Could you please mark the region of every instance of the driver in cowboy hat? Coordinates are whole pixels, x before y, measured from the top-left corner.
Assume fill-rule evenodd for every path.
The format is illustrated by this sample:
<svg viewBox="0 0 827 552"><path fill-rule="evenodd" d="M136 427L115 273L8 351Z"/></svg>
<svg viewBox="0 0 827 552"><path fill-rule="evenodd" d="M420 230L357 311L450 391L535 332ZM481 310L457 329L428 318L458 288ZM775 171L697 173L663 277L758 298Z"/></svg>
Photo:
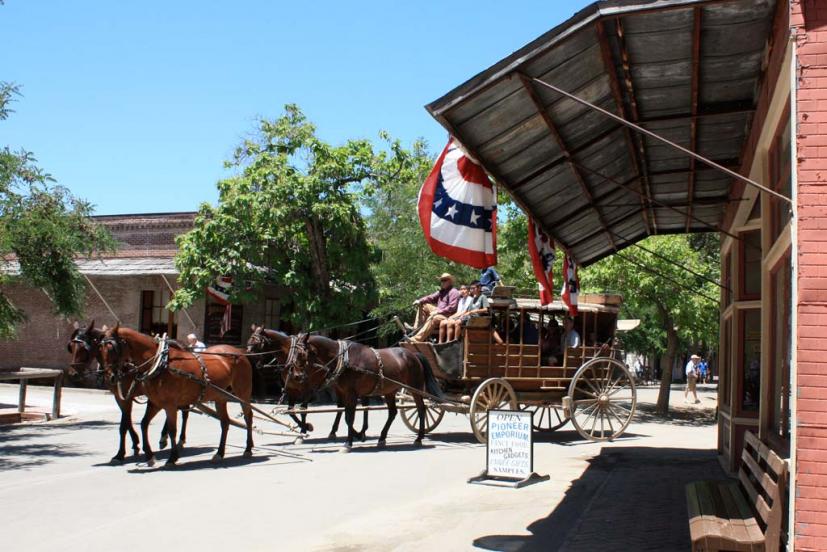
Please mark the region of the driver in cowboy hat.
<svg viewBox="0 0 827 552"><path fill-rule="evenodd" d="M415 325L418 329L410 339L414 341L427 341L434 328L438 328L442 322L452 315L456 313L460 294L454 287L454 280L452 275L444 272L440 277L440 289L434 293L417 299L413 304L419 308Z"/></svg>

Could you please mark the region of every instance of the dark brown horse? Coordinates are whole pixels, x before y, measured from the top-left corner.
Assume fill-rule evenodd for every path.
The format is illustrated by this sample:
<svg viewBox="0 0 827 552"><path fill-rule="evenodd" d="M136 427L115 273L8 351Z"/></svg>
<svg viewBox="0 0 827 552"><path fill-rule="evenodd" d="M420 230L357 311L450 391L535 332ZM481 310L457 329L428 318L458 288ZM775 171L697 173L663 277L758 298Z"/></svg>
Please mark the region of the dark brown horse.
<svg viewBox="0 0 827 552"><path fill-rule="evenodd" d="M247 438L244 456L251 457L253 448L251 396L252 390L252 367L242 351L231 346L223 345L213 347L207 352L196 354L187 351L176 342L170 341L158 343L154 338L117 325L105 333L101 341L100 349L104 367L121 376L131 372L140 381L149 400L147 414L141 424L147 464L154 465L154 457L147 440L148 423L160 409L165 411L172 441L171 453L166 465L174 465L180 457L175 441L176 414L179 408L207 401L213 401L221 424L221 435L218 449L213 458L214 462L223 459L230 419L227 409L228 397L219 390L229 390L242 401L242 408L247 429Z"/></svg>
<svg viewBox="0 0 827 552"><path fill-rule="evenodd" d="M117 453L111 458L111 463L122 463L125 458L126 434L130 434L134 456L140 454L140 443L138 435L132 424L132 410L135 399L139 396L144 394L142 386L134 384L134 376L126 375L123 380L115 381L111 378L107 378L107 385L112 393L121 412L121 416L119 428L119 447ZM85 329L76 325L66 348L73 357L67 371L70 377L75 377L79 374L87 371L94 358L102 368L103 364L100 354L100 342L104 334L103 330L94 328L94 319ZM186 431L189 409L182 409L182 424L180 436L178 442L180 448L186 442ZM168 441L168 428L165 422L163 427L159 447L164 449ZM125 396L131 388L132 392L129 396Z"/></svg>
<svg viewBox="0 0 827 552"><path fill-rule="evenodd" d="M299 336L288 356L286 363L291 376L304 385L308 385L322 374L323 385L331 385L345 407L345 418L348 428L347 449L351 448L356 433L353 426L357 401L361 397L383 396L388 408L388 418L381 432L377 445L384 447L388 431L397 413L396 393L403 385L410 389L419 414L420 426L414 445L421 446L424 435L425 406L422 395L415 391L423 391L439 397L442 392L429 364L425 357L399 347L376 349L351 341L336 341L320 336L304 335Z"/></svg>
<svg viewBox="0 0 827 552"><path fill-rule="evenodd" d="M252 325L251 334L247 344L247 353L259 355L259 360L265 364L276 364L283 367L291 348L293 337L278 331L266 329L262 326ZM296 403L300 404L301 408L305 410L315 394L322 388L324 379L322 373L317 373L305 383L301 383L291 377L288 370L282 368L281 372L283 389L288 403L288 407L292 410ZM300 418L293 414L289 416L300 426L302 436L313 430L313 425L306 422L307 414L303 412ZM362 430L356 434L360 440L365 441L368 424L368 413L367 408L364 412ZM338 411L328 438L335 439L342 415L342 411ZM367 398L362 401L366 408L370 402ZM337 399L338 407L343 407L341 401ZM268 355L261 353L273 353Z"/></svg>

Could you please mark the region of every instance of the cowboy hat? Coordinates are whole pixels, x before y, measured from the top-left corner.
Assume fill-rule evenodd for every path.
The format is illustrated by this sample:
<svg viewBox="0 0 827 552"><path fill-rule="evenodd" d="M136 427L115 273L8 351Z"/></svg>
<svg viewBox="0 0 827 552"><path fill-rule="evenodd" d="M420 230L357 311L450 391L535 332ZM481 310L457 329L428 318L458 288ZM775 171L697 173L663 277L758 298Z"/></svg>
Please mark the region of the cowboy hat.
<svg viewBox="0 0 827 552"><path fill-rule="evenodd" d="M690 357L690 359L695 360L701 360L702 358L702 357L696 354L692 354Z"/></svg>
<svg viewBox="0 0 827 552"><path fill-rule="evenodd" d="M440 281L449 280L453 281L454 279L452 275L448 273L443 273L439 278Z"/></svg>

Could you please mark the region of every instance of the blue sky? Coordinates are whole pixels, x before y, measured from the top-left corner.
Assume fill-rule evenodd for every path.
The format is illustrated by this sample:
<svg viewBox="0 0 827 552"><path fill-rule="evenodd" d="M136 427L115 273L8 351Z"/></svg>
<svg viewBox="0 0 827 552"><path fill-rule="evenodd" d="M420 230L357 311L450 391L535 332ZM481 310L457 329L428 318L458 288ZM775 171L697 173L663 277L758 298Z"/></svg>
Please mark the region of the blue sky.
<svg viewBox="0 0 827 552"><path fill-rule="evenodd" d="M382 128L407 143L424 136L434 151L442 147L447 135L422 107L575 13L589 2L577 1L331 2L176 1L154 2L7 0L0 7L0 80L18 83L24 92L11 118L0 123L0 144L33 151L42 167L76 194L94 202L98 214L194 210L201 201L216 201L215 181L225 175L222 164L259 116L277 117L285 103L299 103L324 139L337 143L354 136L375 139Z"/></svg>

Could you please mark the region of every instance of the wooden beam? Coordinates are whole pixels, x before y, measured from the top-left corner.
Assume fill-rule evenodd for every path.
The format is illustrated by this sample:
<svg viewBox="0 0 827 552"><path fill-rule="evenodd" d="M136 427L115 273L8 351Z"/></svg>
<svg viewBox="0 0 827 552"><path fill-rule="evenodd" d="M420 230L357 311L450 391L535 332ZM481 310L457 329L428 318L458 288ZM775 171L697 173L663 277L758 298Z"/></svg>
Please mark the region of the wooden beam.
<svg viewBox="0 0 827 552"><path fill-rule="evenodd" d="M617 246L601 212L595 205L594 199L591 191L583 176L573 162L571 153L568 150L564 140L548 112L543 105L531 81L528 77L521 73L519 76L525 90L528 94L534 106L540 114L548 129L564 156L568 165L580 187L583 194L604 230L608 242L613 249L617 251Z"/></svg>
<svg viewBox="0 0 827 552"><path fill-rule="evenodd" d="M618 81L614 58L611 50L603 21L599 20L596 25L596 31L601 50L605 72L609 75L611 88L620 116L626 119L627 115L624 103L621 96L620 86ZM654 213L651 206L647 212L647 203L649 195L645 193L642 177L638 186L644 194L640 196L641 212L647 234L651 236L654 220ZM624 126L625 141L629 150L629 155L635 169L635 174L642 176L640 161L634 145L634 138L629 128ZM648 220L651 213L652 221Z"/></svg>
<svg viewBox="0 0 827 552"><path fill-rule="evenodd" d="M525 177L515 183L511 189L515 190L528 182L549 171L561 164L567 162L566 156L560 156L544 164L530 173ZM621 129L623 129L623 125L617 125L593 137L586 142L576 148L569 150L570 155L574 156L582 152Z"/></svg>
<svg viewBox="0 0 827 552"><path fill-rule="evenodd" d="M694 7L693 12L694 23L693 27L692 52L691 108L692 118L690 124L690 136L689 147L692 151L697 153L697 129L698 123L696 115L698 111L700 61L700 54L701 18L702 16L700 7ZM690 171L688 180L687 199L687 206L686 231L688 232L691 225L692 202L694 197L694 191L697 173L697 163L695 158L690 158Z"/></svg>

